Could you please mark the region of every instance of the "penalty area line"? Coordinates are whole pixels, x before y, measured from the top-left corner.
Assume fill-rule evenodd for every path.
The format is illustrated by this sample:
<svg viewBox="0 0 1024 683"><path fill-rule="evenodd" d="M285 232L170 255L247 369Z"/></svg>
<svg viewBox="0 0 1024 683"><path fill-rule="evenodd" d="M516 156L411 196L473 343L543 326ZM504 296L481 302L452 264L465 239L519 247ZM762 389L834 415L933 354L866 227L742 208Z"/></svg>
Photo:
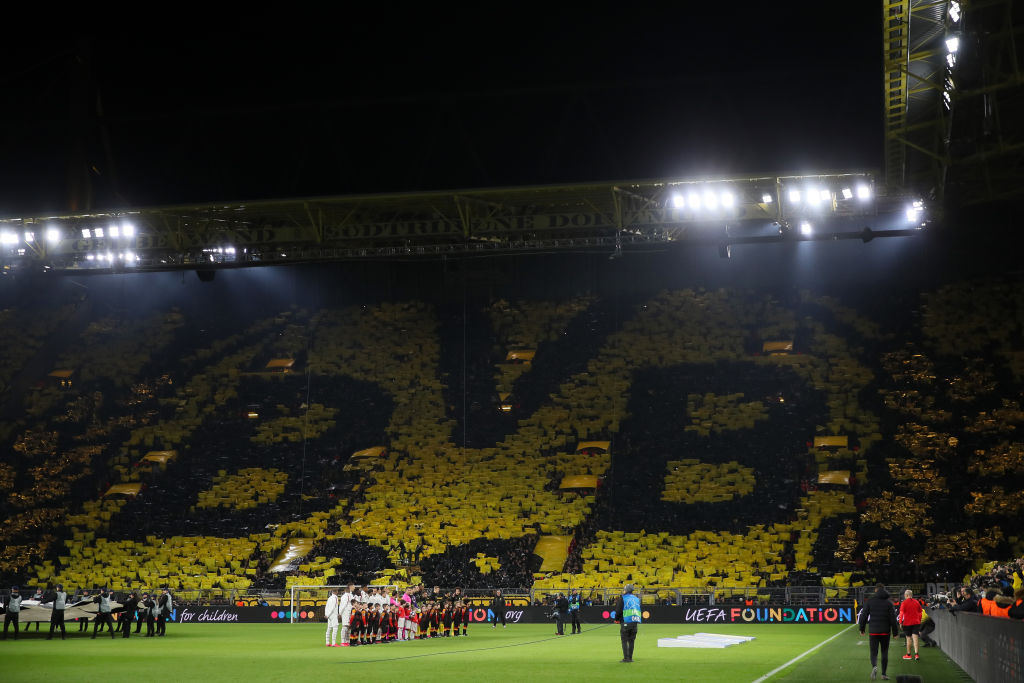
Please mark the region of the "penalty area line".
<svg viewBox="0 0 1024 683"><path fill-rule="evenodd" d="M841 635L855 626L852 624L846 628L821 642L759 678L755 679L752 683L761 683L805 657Z"/></svg>

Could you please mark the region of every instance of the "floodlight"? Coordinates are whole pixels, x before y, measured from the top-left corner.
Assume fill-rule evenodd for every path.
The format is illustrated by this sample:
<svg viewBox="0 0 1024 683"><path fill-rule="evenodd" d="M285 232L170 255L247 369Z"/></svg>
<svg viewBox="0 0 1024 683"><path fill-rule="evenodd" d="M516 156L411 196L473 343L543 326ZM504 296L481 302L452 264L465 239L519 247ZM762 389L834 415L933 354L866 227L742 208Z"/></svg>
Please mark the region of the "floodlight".
<svg viewBox="0 0 1024 683"><path fill-rule="evenodd" d="M104 232L103 228L99 227L95 228L94 229L94 234L95 236L100 238L104 237Z"/></svg>
<svg viewBox="0 0 1024 683"><path fill-rule="evenodd" d="M12 232L5 232L0 233L0 244L9 246L18 244L18 238L16 233Z"/></svg>
<svg viewBox="0 0 1024 683"><path fill-rule="evenodd" d="M947 38L945 42L947 49L950 54L956 53L958 51L959 43L959 37L956 35L952 35Z"/></svg>
<svg viewBox="0 0 1024 683"><path fill-rule="evenodd" d="M948 12L949 16L953 23L959 22L961 15L961 10L960 3L956 0L952 0L949 7Z"/></svg>
<svg viewBox="0 0 1024 683"><path fill-rule="evenodd" d="M822 189L819 193L820 197L822 201L829 201L831 198L831 192L827 189Z"/></svg>
<svg viewBox="0 0 1024 683"><path fill-rule="evenodd" d="M90 238L92 236L90 230L88 229L82 229L81 234L82 232L82 237L86 239Z"/></svg>
<svg viewBox="0 0 1024 683"><path fill-rule="evenodd" d="M772 194L768 193L764 193L762 196L762 203L767 204L769 204L773 202Z"/></svg>
<svg viewBox="0 0 1024 683"><path fill-rule="evenodd" d="M956 54L952 53L948 53L946 57L947 64L950 69L954 69L956 62Z"/></svg>
<svg viewBox="0 0 1024 683"><path fill-rule="evenodd" d="M813 229L811 224L807 221L803 221L800 225L800 231L803 236L809 236L813 234Z"/></svg>
<svg viewBox="0 0 1024 683"><path fill-rule="evenodd" d="M672 195L672 200L674 208L681 209L685 207L684 199L682 195L678 193Z"/></svg>
<svg viewBox="0 0 1024 683"><path fill-rule="evenodd" d="M848 200L852 199L853 195L853 191L849 188L843 188L841 192L844 199Z"/></svg>
<svg viewBox="0 0 1024 683"><path fill-rule="evenodd" d="M866 201L871 198L871 191L870 187L866 184L860 184L857 189L857 195L858 199Z"/></svg>
<svg viewBox="0 0 1024 683"><path fill-rule="evenodd" d="M724 208L732 208L735 204L735 198L731 191L723 191L720 196L720 200L721 204Z"/></svg>
<svg viewBox="0 0 1024 683"><path fill-rule="evenodd" d="M46 232L46 238L48 242L54 243L60 241L61 237L61 233L60 230L54 227L49 227Z"/></svg>
<svg viewBox="0 0 1024 683"><path fill-rule="evenodd" d="M225 253L230 254L228 255L233 255L236 253L236 249L234 247L230 246L225 249Z"/></svg>
<svg viewBox="0 0 1024 683"><path fill-rule="evenodd" d="M687 201L692 210L700 210L701 206L701 202L700 195L695 192L688 193Z"/></svg>
<svg viewBox="0 0 1024 683"><path fill-rule="evenodd" d="M123 222L121 228L122 226L122 233L124 237L133 237L135 233L135 229L133 224L128 222Z"/></svg>
<svg viewBox="0 0 1024 683"><path fill-rule="evenodd" d="M108 235L115 238L120 236L120 234L118 226L111 224L108 229Z"/></svg>
<svg viewBox="0 0 1024 683"><path fill-rule="evenodd" d="M95 254L89 253L91 254L87 254L86 258L90 261L94 261L96 257Z"/></svg>
<svg viewBox="0 0 1024 683"><path fill-rule="evenodd" d="M809 188L806 193L808 202L812 204L816 204L820 202L821 198L820 192L814 188Z"/></svg>
<svg viewBox="0 0 1024 683"><path fill-rule="evenodd" d="M906 215L908 222L915 222L917 221L920 209L913 207L908 207L906 210Z"/></svg>
<svg viewBox="0 0 1024 683"><path fill-rule="evenodd" d="M34 232L26 231L23 235L25 243L30 243L34 242Z"/></svg>
<svg viewBox="0 0 1024 683"><path fill-rule="evenodd" d="M794 203L799 203L801 199L801 195L799 190L789 190L788 196L789 200Z"/></svg>
<svg viewBox="0 0 1024 683"><path fill-rule="evenodd" d="M705 207L710 210L716 210L718 205L718 199L714 193L709 190L705 190L703 199Z"/></svg>
<svg viewBox="0 0 1024 683"><path fill-rule="evenodd" d="M114 257L113 258L113 254L111 252L107 252L106 255L106 259L108 262L112 262Z"/></svg>

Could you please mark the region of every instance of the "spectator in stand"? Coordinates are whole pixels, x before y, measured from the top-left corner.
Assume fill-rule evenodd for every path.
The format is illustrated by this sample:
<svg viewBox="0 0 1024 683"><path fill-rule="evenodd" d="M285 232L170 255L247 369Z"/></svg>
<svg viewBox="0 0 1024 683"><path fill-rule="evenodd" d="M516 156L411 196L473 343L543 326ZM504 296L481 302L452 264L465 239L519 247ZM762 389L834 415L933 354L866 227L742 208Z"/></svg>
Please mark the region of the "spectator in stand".
<svg viewBox="0 0 1024 683"><path fill-rule="evenodd" d="M913 592L909 589L904 592L904 597L899 610L899 620L905 634L906 646L906 653L903 657L904 661L911 659L911 642L913 642L913 660L919 660L919 636L922 618L923 607L919 601L913 597Z"/></svg>
<svg viewBox="0 0 1024 683"><path fill-rule="evenodd" d="M878 584L875 594L866 602L861 611L858 621L861 636L868 632L870 639L871 680L876 679L878 674L878 656L881 649L881 680L888 680L887 671L890 637L895 637L898 633L899 626L897 613L888 593L883 584Z"/></svg>

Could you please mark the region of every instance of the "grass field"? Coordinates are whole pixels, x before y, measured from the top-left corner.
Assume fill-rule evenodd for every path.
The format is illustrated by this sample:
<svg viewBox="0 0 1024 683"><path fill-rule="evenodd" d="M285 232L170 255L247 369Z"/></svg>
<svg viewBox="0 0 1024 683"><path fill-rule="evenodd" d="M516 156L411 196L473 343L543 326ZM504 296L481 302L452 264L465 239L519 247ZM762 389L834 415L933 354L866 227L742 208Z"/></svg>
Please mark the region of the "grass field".
<svg viewBox="0 0 1024 683"><path fill-rule="evenodd" d="M78 680L129 681L284 681L325 679L368 681L569 681L584 682L610 680L741 682L752 683L781 667L768 681L867 681L870 670L866 638L860 637L855 628L831 625L733 625L705 626L641 624L632 664L622 664L617 625L585 626L583 634L555 637L553 625L521 624L495 629L485 625L471 625L469 638L438 639L348 648L326 648L322 624L169 624L166 638L90 639L71 631L68 641L46 641L44 632L23 634L20 640L0 642L0 681L61 681ZM901 661L903 640L895 641L889 671L892 681L901 673L918 673L927 683L970 680L938 649L924 649L922 662ZM723 649L657 648L657 639L701 631L754 636L754 641ZM831 640L789 666L785 664L834 636Z"/></svg>

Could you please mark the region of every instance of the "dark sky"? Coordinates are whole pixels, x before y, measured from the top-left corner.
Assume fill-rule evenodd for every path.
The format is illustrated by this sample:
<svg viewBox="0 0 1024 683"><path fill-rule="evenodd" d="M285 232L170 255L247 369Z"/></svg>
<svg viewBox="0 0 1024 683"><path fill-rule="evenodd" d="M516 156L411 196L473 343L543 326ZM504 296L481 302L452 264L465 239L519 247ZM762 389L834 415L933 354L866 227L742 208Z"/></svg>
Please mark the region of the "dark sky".
<svg viewBox="0 0 1024 683"><path fill-rule="evenodd" d="M651 178L709 172L732 174L880 166L882 148L879 7L875 2L845 3L840 16L821 10L832 3L794 2L737 9L746 3L718 3L721 8L667 10L643 3L561 8L556 5L502 5L502 12L430 7L430 12L389 5L384 13L281 20L275 13L196 33L195 25L33 40L11 46L0 70L0 214L11 216L54 211L226 200Z"/></svg>

